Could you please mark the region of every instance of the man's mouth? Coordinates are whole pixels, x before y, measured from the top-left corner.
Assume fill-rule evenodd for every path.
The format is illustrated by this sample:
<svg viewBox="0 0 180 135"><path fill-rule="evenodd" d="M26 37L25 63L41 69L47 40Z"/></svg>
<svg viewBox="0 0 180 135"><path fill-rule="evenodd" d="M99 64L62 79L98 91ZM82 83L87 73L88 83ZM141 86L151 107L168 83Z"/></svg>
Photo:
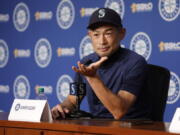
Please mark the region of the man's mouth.
<svg viewBox="0 0 180 135"><path fill-rule="evenodd" d="M102 52L105 52L109 50L109 47L102 47L98 49Z"/></svg>

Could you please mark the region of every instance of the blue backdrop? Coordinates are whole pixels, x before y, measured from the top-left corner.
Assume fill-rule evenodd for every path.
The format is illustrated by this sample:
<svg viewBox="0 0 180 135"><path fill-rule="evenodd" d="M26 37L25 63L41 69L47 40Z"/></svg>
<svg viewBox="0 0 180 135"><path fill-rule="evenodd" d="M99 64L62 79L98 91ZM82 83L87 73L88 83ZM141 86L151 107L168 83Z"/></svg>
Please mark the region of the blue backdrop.
<svg viewBox="0 0 180 135"><path fill-rule="evenodd" d="M62 102L69 92L69 84L72 80L74 73L71 68L80 59L88 54L93 52L91 42L88 37L86 28L89 17L93 11L100 7L108 7L113 9L119 13L122 17L124 26L127 30L127 34L122 43L123 47L128 48L144 56L149 63L167 67L171 72L171 77L169 90L164 120L168 122L171 120L176 108L180 106L180 63L179 59L180 55L180 28L179 30L180 22L180 0L158 0L154 1L150 0L98 0L37 0L33 1L29 0L1 0L0 3L0 111L4 111L9 112L14 98L28 98L32 99L36 97L36 90L40 87L44 87L49 103L51 107L60 102ZM82 104L81 108L88 111L88 106L85 98Z"/></svg>

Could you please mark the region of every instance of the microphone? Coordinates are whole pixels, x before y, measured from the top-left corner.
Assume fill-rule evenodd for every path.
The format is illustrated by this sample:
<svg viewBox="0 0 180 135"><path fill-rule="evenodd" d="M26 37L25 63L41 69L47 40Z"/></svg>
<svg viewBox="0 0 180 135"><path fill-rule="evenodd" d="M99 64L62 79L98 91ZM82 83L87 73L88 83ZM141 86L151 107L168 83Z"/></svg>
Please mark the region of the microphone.
<svg viewBox="0 0 180 135"><path fill-rule="evenodd" d="M86 95L86 84L81 82L72 82L74 83L70 83L70 95L75 95L77 97L76 100L76 110L77 112L80 111L80 102L82 98Z"/></svg>
<svg viewBox="0 0 180 135"><path fill-rule="evenodd" d="M74 119L78 118L85 119L90 119L94 117L89 113L81 110L80 109L80 103L82 99L86 94L86 84L81 82L72 82L74 83L70 83L70 95L72 95L76 96L76 106L75 110L66 116L68 118Z"/></svg>

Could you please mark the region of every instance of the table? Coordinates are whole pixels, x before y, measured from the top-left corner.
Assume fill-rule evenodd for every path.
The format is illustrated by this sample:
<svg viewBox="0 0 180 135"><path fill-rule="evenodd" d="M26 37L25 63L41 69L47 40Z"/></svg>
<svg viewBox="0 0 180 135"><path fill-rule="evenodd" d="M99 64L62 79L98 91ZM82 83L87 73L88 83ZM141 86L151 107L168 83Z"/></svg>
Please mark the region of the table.
<svg viewBox="0 0 180 135"><path fill-rule="evenodd" d="M12 121L8 121L8 113L0 112L0 135L96 135L107 135L111 134L116 135L122 134L120 135L175 135L172 133L168 132L169 124L169 123L158 122L144 121L139 121L135 120L127 121L107 120L103 119L77 119L71 120L73 119L56 120L50 123L51 122L32 122Z"/></svg>

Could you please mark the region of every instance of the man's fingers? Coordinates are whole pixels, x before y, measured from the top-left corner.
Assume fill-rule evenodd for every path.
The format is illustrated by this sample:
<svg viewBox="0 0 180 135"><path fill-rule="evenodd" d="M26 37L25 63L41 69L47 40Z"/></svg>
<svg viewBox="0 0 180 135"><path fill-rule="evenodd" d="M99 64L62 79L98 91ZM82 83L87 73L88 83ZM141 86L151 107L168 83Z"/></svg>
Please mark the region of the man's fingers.
<svg viewBox="0 0 180 135"><path fill-rule="evenodd" d="M75 72L79 72L79 70L74 66L72 66L72 68Z"/></svg>
<svg viewBox="0 0 180 135"><path fill-rule="evenodd" d="M78 68L74 66L72 66L72 69L76 72L83 73L87 72L87 68L83 63L82 65L79 61L77 62Z"/></svg>
<svg viewBox="0 0 180 135"><path fill-rule="evenodd" d="M59 115L59 113L56 107L57 106L53 107L51 111L53 119L56 119Z"/></svg>
<svg viewBox="0 0 180 135"><path fill-rule="evenodd" d="M102 56L100 60L96 62L91 64L87 67L83 64L80 63L80 61L77 62L78 68L74 66L72 66L72 69L76 72L80 73L84 75L86 75L90 74L88 75L93 74L91 73L98 69L101 64L109 58L106 56L103 57Z"/></svg>
<svg viewBox="0 0 180 135"><path fill-rule="evenodd" d="M65 114L63 108L59 105L57 105L57 108L59 112L63 119L64 117L65 119Z"/></svg>
<svg viewBox="0 0 180 135"><path fill-rule="evenodd" d="M51 112L52 112L53 119L55 119L60 116L63 118L65 118L65 114L63 109L60 105L56 105L55 108L54 106Z"/></svg>
<svg viewBox="0 0 180 135"><path fill-rule="evenodd" d="M69 109L65 108L64 107L64 112L68 114L70 112Z"/></svg>
<svg viewBox="0 0 180 135"><path fill-rule="evenodd" d="M101 65L99 64L101 64L109 58L106 56L102 57L101 58L98 62L97 60L97 64Z"/></svg>
<svg viewBox="0 0 180 135"><path fill-rule="evenodd" d="M101 57L100 61L103 62L107 60L109 58L106 56L102 56L104 57Z"/></svg>
<svg viewBox="0 0 180 135"><path fill-rule="evenodd" d="M102 63L108 59L108 57L106 56L103 57L102 56L100 60L96 62L91 64L90 67L93 68L98 68Z"/></svg>
<svg viewBox="0 0 180 135"><path fill-rule="evenodd" d="M86 72L86 66L85 65L80 63L81 62L78 62L78 66L80 71L82 72Z"/></svg>
<svg viewBox="0 0 180 135"><path fill-rule="evenodd" d="M53 108L51 111L53 119L55 119L59 116L58 111Z"/></svg>

